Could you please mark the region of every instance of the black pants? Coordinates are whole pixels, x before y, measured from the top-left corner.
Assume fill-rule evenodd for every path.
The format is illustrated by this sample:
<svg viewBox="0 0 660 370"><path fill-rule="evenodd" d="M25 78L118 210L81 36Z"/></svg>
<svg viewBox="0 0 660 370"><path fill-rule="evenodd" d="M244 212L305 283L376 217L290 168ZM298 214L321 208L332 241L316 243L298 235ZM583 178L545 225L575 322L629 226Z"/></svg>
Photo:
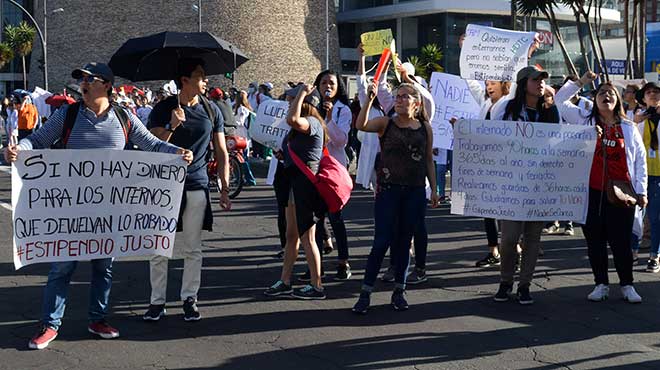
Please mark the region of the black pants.
<svg viewBox="0 0 660 370"><path fill-rule="evenodd" d="M345 224L342 215L341 211L334 213L328 213L327 215L333 230L337 244L338 254L338 260L348 260L349 258L347 235ZM330 235L325 223L325 216L324 218L319 219L316 225L316 240L320 250L324 241L330 238Z"/></svg>
<svg viewBox="0 0 660 370"><path fill-rule="evenodd" d="M498 238L498 231L497 220L490 218L484 218L484 225L489 247L494 247L499 245Z"/></svg>
<svg viewBox="0 0 660 370"><path fill-rule="evenodd" d="M588 213L586 224L582 226L588 248L588 254L596 284L609 284L608 273L608 258L607 245L609 244L612 251L615 266L621 286L632 285L633 281L633 275L632 268L633 262L631 246L632 228L634 217L634 208L623 208L615 207L607 201L607 196L600 191L590 188Z"/></svg>

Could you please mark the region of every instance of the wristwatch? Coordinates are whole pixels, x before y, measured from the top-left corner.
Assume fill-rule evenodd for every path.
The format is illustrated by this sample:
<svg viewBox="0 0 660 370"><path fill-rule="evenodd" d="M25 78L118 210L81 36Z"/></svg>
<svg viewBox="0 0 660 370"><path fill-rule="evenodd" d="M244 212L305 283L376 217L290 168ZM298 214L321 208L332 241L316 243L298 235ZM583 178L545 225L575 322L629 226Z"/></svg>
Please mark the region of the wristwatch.
<svg viewBox="0 0 660 370"><path fill-rule="evenodd" d="M172 134L175 130L171 128L171 124L169 123L168 123L163 127L170 132L172 132Z"/></svg>

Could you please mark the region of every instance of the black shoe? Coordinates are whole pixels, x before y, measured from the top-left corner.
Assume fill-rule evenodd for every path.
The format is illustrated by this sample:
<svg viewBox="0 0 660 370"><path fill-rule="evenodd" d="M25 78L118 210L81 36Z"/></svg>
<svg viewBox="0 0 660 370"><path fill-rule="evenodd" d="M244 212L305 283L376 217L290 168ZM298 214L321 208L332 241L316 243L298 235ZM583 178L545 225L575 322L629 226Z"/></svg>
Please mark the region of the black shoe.
<svg viewBox="0 0 660 370"><path fill-rule="evenodd" d="M407 280L406 280L408 284L416 285L427 281L428 279L426 274L425 269L422 269L415 267L412 272L408 275Z"/></svg>
<svg viewBox="0 0 660 370"><path fill-rule="evenodd" d="M534 303L534 301L530 294L529 287L519 287L517 291L517 295L519 303L522 305L530 305Z"/></svg>
<svg viewBox="0 0 660 370"><path fill-rule="evenodd" d="M392 307L397 311L403 311L408 310L409 306L405 298L405 291L402 289L397 288L393 291L392 295L391 300Z"/></svg>
<svg viewBox="0 0 660 370"><path fill-rule="evenodd" d="M311 285L307 285L303 287L293 291L292 296L299 299L308 300L322 300L326 298L324 290L320 290L316 288Z"/></svg>
<svg viewBox="0 0 660 370"><path fill-rule="evenodd" d="M304 274L298 275L297 280L300 282L309 283L311 280L311 275L309 270L307 270ZM325 273L322 267L321 272L321 278L325 277Z"/></svg>
<svg viewBox="0 0 660 370"><path fill-rule="evenodd" d="M370 293L364 291L362 292L361 292L358 300L352 309L352 312L359 314L366 314L370 305Z"/></svg>
<svg viewBox="0 0 660 370"><path fill-rule="evenodd" d="M166 312L164 303L163 305L150 305L147 311L143 316L143 320L146 321L156 321L160 320L160 318L164 316Z"/></svg>
<svg viewBox="0 0 660 370"><path fill-rule="evenodd" d="M498 291L494 297L495 302L505 302L509 300L509 295L511 294L513 285L510 283L501 282Z"/></svg>
<svg viewBox="0 0 660 370"><path fill-rule="evenodd" d="M196 304L196 300L192 297L188 297L183 304L184 318L185 321L197 321L201 319L201 314L200 314Z"/></svg>
<svg viewBox="0 0 660 370"><path fill-rule="evenodd" d="M344 264L340 263L337 267L337 273L335 277L335 280L344 281L349 279L352 275L350 268L350 266L348 263Z"/></svg>
<svg viewBox="0 0 660 370"><path fill-rule="evenodd" d="M656 273L660 271L660 265L657 259L652 258L650 259L649 259L646 270L648 272Z"/></svg>
<svg viewBox="0 0 660 370"><path fill-rule="evenodd" d="M264 295L272 297L276 296L283 295L291 294L293 291L292 287L286 284L281 280L279 280L274 284L268 288L264 291Z"/></svg>
<svg viewBox="0 0 660 370"><path fill-rule="evenodd" d="M499 256L495 257L492 253L490 253L484 258L476 262L476 267L485 267L498 266L501 264L501 260Z"/></svg>

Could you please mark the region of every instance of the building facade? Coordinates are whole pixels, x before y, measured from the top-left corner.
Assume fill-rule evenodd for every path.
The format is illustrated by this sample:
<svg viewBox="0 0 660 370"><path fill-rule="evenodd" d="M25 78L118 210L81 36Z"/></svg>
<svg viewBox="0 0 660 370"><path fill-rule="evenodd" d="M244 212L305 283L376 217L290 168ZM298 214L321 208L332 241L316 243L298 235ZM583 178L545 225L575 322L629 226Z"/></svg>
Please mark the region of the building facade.
<svg viewBox="0 0 660 370"><path fill-rule="evenodd" d="M339 68L337 30L335 26L326 34L326 13L325 2L321 0L292 0L282 1L260 0L201 0L202 30L210 32L234 44L251 59L239 68L234 77L236 86L244 88L252 81L274 83L276 93L281 93L287 81L311 81L325 67L327 50L330 54L330 67ZM160 0L131 2L99 0L40 0L33 3L37 20L43 25L43 4L47 4L47 30L49 86L51 91L57 91L71 82L70 71L90 61L107 62L115 51L128 39L165 31L196 32L198 28L198 0ZM30 74L31 86L44 84L39 62L42 56L38 40L33 51L32 70L40 72ZM229 87L232 81L220 76L211 76L211 85ZM328 9L329 25L335 22L334 4L330 3ZM52 10L60 8L64 10L51 15ZM329 47L326 51L326 37L329 37Z"/></svg>
<svg viewBox="0 0 660 370"><path fill-rule="evenodd" d="M440 63L448 73L459 75L459 61L460 49L458 43L459 38L464 32L468 24L477 24L501 28L511 29L511 5L509 0L471 0L462 2L451 0L340 0L337 17L339 26L340 52L344 74L350 75L356 71L357 61L356 47L361 33L390 27L397 42L397 50L404 61L411 56L418 55L420 49L427 44L437 44L444 54ZM517 29L540 32L544 37L544 44L531 60L531 64L539 64L559 78L567 72L562 53L550 31L550 24L543 18L532 17L527 19L522 18ZM566 8L561 8L556 11L563 37L570 55L576 65L583 69L584 63L581 56L576 25L572 11ZM616 7L616 1L608 1L601 10L605 24L620 22L620 14Z"/></svg>

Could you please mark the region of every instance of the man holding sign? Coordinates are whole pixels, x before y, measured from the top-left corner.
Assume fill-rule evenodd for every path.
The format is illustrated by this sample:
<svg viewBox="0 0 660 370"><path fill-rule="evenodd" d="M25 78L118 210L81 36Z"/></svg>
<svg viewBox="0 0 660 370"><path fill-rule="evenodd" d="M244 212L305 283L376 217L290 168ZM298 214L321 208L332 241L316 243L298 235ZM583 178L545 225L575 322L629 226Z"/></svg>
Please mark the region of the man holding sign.
<svg viewBox="0 0 660 370"><path fill-rule="evenodd" d="M192 152L164 142L151 135L137 117L128 111L122 111L129 117L127 122L122 121L121 112L111 105L109 98L114 80L114 75L107 65L100 63L91 63L73 71L72 76L80 85L83 101L58 110L45 124L43 128L25 138L16 145L8 147L4 152L5 160L12 163L17 160L18 151L50 148L55 142L60 142L62 147L68 149L86 149L99 148L117 150L123 150L128 140L144 150L176 154L180 154L187 163L192 162ZM53 262L44 292L42 324L40 329L28 344L30 349L43 349L56 338L66 304L68 286L78 261ZM105 320L109 304L109 298L112 282L112 266L113 258L92 259L92 277L90 293L89 318L88 331L105 339L117 338L120 332L108 324ZM78 109L75 113L67 113L70 109Z"/></svg>

